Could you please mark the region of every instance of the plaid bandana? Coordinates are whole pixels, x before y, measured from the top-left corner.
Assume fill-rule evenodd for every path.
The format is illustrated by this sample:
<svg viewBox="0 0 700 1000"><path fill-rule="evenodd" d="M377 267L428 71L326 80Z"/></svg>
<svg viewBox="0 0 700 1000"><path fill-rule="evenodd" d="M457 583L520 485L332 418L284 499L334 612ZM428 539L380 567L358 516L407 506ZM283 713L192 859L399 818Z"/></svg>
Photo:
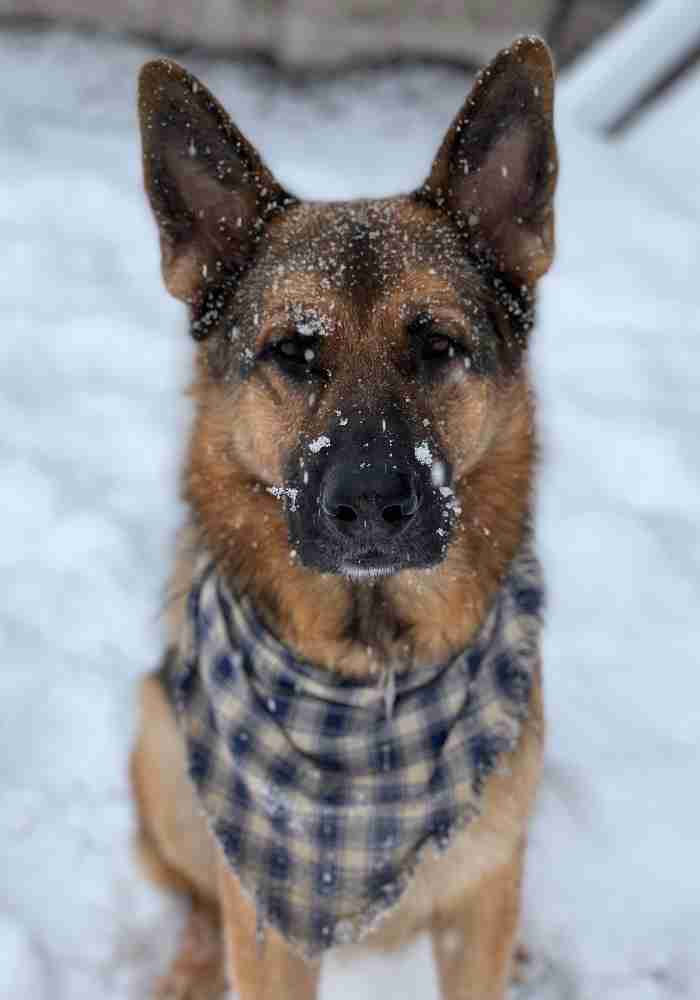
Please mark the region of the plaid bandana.
<svg viewBox="0 0 700 1000"><path fill-rule="evenodd" d="M190 773L211 828L233 870L256 905L260 927L271 924L298 950L312 958L332 945L355 942L399 902L425 849L445 850L453 834L479 814L482 789L502 753L514 748L525 716L538 657L543 593L539 565L527 546L516 559L472 645L447 664L383 677L379 683L345 679L300 660L259 622L247 598L234 598L209 561L195 578L180 648L171 659L168 681L186 741Z"/></svg>

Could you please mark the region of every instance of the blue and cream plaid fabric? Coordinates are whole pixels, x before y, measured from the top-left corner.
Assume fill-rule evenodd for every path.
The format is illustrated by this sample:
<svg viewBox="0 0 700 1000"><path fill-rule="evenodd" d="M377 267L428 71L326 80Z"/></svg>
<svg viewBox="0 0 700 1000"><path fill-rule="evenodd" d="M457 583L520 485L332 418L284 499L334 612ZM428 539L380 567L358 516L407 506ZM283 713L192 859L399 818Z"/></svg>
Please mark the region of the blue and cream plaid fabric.
<svg viewBox="0 0 700 1000"><path fill-rule="evenodd" d="M479 813L482 789L500 754L515 747L527 708L538 657L543 593L539 565L527 547L514 562L473 644L448 664L408 672L378 684L348 680L301 661L260 623L247 599L234 598L209 562L198 574L190 596L185 630L169 678L179 720L185 735L190 773L212 830L245 891L255 901L261 925L273 924L297 950L312 958L332 945L357 941L401 898L425 849L445 850L453 833Z"/></svg>

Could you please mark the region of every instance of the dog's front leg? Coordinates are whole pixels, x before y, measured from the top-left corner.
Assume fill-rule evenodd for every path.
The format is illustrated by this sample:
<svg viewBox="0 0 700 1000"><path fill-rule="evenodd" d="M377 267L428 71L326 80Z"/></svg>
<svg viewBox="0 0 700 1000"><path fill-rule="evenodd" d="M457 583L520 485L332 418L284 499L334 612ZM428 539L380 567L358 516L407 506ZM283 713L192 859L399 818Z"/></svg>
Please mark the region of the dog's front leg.
<svg viewBox="0 0 700 1000"><path fill-rule="evenodd" d="M238 881L225 864L221 861L219 879L223 930L229 981L236 988L238 1000L316 1000L320 973L320 964L306 962L291 950L278 932L268 927L262 940L258 940L255 908L242 892Z"/></svg>
<svg viewBox="0 0 700 1000"><path fill-rule="evenodd" d="M444 1000L504 1000L511 975L519 918L522 851L519 847L510 861L482 879L476 889L446 911L438 913L433 919L431 928L434 953Z"/></svg>

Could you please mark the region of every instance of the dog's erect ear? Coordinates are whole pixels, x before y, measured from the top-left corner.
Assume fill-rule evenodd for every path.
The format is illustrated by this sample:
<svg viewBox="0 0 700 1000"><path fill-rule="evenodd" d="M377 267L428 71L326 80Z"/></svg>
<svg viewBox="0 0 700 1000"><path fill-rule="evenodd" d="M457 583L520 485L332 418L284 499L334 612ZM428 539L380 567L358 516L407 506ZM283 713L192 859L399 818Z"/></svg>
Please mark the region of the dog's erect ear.
<svg viewBox="0 0 700 1000"><path fill-rule="evenodd" d="M478 77L470 94L448 132L433 163L432 172L418 195L449 211L460 227L467 231L476 252L494 258L497 268L526 283L533 283L547 271L551 263L554 246L553 198L556 184L557 158L553 126L554 70L549 50L541 39L527 37L515 41L511 48L502 51Z"/></svg>
<svg viewBox="0 0 700 1000"><path fill-rule="evenodd" d="M268 217L292 200L279 186L254 149L231 122L223 108L203 86L181 67L167 60L157 60L144 65L139 78L139 105L145 186L160 232L163 277L170 293L186 302L195 303L209 285L227 277L235 278L248 261Z"/></svg>

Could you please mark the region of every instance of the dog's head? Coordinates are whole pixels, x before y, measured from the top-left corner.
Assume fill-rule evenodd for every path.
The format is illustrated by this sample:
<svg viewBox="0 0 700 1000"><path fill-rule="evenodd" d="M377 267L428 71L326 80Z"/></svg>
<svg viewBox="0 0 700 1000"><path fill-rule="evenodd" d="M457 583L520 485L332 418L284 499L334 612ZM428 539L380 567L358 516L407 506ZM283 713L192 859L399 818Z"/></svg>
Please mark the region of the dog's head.
<svg viewBox="0 0 700 1000"><path fill-rule="evenodd" d="M190 307L192 335L200 344L195 394L197 415L185 489L208 544L246 586L267 579L268 600L278 581L301 574L296 583L322 575L337 598L339 581L386 580L441 567L452 576L473 573L481 548L495 545L493 578L516 547L527 512L532 444L531 408L523 362L532 316L534 285L550 264L553 248L552 204L557 164L552 125L553 77L549 51L539 39L522 39L497 57L479 78L440 147L427 181L413 194L392 199L341 203L302 203L283 189L210 93L183 69L168 61L149 62L141 74L140 105L146 187L160 230L163 274L168 289Z"/></svg>

